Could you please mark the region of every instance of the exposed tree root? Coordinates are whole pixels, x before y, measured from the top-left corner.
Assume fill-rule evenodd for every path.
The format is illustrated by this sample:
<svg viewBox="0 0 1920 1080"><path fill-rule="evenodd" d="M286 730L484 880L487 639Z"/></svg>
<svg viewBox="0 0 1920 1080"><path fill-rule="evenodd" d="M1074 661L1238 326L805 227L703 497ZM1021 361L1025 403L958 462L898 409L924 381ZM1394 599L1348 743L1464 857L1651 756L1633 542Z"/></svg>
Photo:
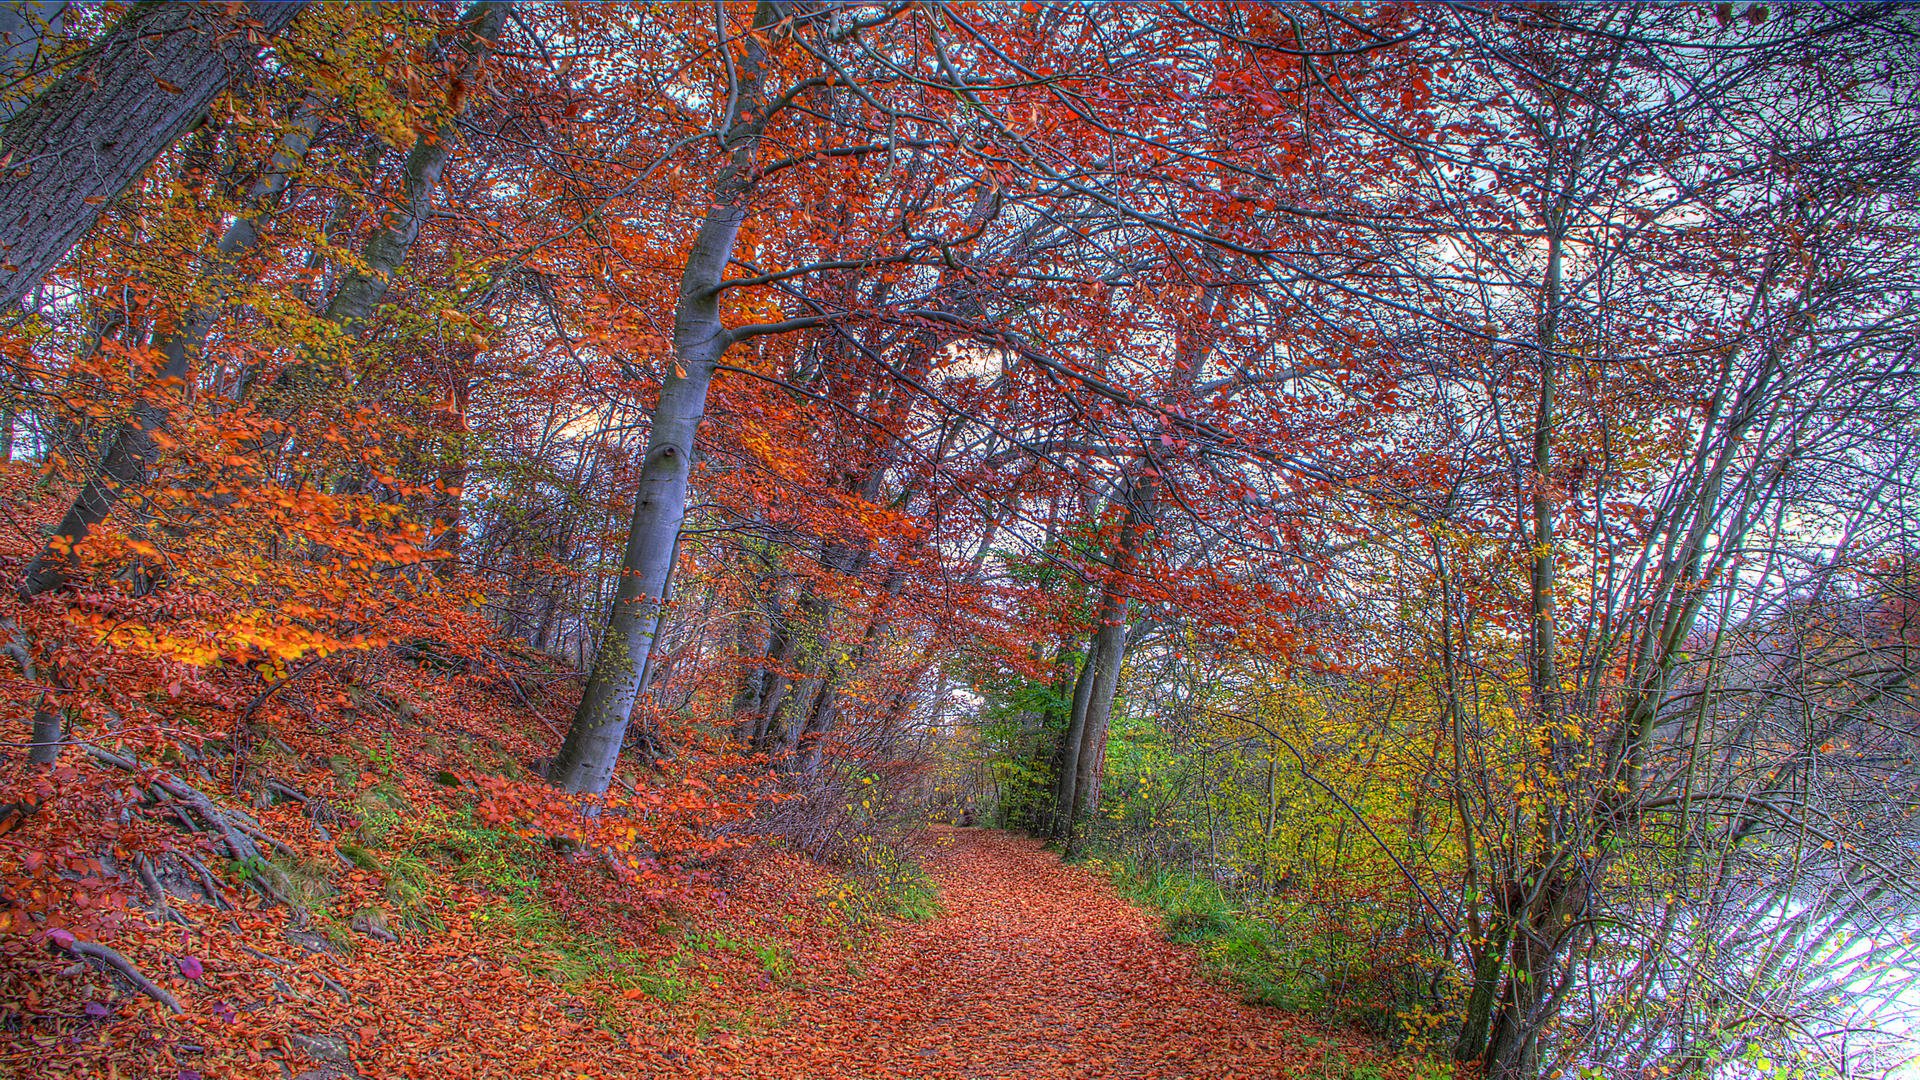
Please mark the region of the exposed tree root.
<svg viewBox="0 0 1920 1080"><path fill-rule="evenodd" d="M168 895L145 855L137 855L134 861L135 870L143 885L154 899L161 918L190 928L195 925L183 915L175 911L168 902Z"/></svg>
<svg viewBox="0 0 1920 1080"><path fill-rule="evenodd" d="M75 941L63 947L70 953L81 958L95 960L111 968L125 978L142 993L167 1007L177 1015L184 1011L173 996L142 973L124 956L110 947L90 942Z"/></svg>
<svg viewBox="0 0 1920 1080"><path fill-rule="evenodd" d="M187 865L193 869L203 888L216 908L220 910L231 910L231 905L225 898L210 870L201 861L189 855L183 853L179 855Z"/></svg>

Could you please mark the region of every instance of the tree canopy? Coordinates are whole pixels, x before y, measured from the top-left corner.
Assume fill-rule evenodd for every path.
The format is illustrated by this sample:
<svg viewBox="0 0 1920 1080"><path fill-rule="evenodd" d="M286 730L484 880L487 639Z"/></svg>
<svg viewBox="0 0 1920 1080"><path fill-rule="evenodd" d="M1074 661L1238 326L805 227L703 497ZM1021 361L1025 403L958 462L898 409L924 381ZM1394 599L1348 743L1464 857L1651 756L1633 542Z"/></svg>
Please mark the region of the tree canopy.
<svg viewBox="0 0 1920 1080"><path fill-rule="evenodd" d="M928 816L1026 831L1139 882L1191 881L1221 899L1215 947L1264 1000L1358 1024L1409 1052L1489 1077L1866 1075L1912 1052L1920 848L1917 688L1920 447L1920 63L1914 9L1896 4L590 3L0 5L0 496L4 496L0 955L86 954L145 979L109 942L167 922L170 868L219 904L209 851L267 907L320 910L266 809L280 803L333 861L402 880L366 836L409 770L470 827L539 835L661 904L766 839L881 879ZM332 775L355 807L348 833L308 782ZM491 751L446 749L468 711Z"/></svg>

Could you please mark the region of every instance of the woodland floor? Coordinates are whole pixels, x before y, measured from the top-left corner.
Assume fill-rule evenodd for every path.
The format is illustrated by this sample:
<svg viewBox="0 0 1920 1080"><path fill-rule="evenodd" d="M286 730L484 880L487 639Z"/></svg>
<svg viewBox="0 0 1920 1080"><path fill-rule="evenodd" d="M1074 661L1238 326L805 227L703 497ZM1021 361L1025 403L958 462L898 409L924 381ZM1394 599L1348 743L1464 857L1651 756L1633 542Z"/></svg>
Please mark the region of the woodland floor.
<svg viewBox="0 0 1920 1080"><path fill-rule="evenodd" d="M1106 881L1023 838L999 832L942 828L934 835L927 866L940 887L943 914L927 923L899 925L875 940L841 979L808 978L814 1005L775 1031L709 1057L725 1076L992 1078L996 1077L1334 1077L1350 1075L1343 1064L1377 1052L1273 1009L1250 1005L1200 971L1193 952L1162 940L1155 917L1122 900Z"/></svg>

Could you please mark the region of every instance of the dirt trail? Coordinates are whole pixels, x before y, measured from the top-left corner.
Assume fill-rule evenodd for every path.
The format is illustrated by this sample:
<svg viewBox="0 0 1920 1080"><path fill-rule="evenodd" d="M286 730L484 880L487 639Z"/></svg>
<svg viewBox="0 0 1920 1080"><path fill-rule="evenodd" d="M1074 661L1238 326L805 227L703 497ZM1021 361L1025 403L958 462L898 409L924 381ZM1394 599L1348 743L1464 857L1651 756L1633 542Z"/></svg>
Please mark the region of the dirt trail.
<svg viewBox="0 0 1920 1080"><path fill-rule="evenodd" d="M862 955L860 974L801 973L812 989L810 1003L777 1030L747 1043L721 1075L745 1077L884 1077L967 1078L1022 1077L1319 1077L1343 1075L1329 1069L1330 1033L1278 1011L1249 1005L1199 971L1193 953L1159 938L1154 918L1120 899L1108 883L1020 837L979 830L941 830L929 868L941 887L944 915L928 923L894 928ZM1347 1061L1360 1060L1361 1046L1343 1046Z"/></svg>

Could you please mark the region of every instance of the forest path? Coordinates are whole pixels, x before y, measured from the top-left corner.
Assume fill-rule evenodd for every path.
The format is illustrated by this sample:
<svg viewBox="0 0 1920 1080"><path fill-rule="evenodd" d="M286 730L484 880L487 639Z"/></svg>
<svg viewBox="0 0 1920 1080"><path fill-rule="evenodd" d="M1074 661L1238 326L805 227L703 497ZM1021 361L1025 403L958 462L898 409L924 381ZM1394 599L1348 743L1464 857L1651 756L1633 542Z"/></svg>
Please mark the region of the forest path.
<svg viewBox="0 0 1920 1080"><path fill-rule="evenodd" d="M1330 1062L1336 1037L1295 1016L1243 1003L1232 990L1204 976L1192 951L1162 940L1156 918L1121 899L1109 883L1083 868L1065 865L1037 842L998 831L937 829L928 868L940 886L943 914L928 923L893 926L861 954L858 973L801 972L809 987L810 1005L776 1030L745 1044L724 1075L755 1077L1050 1078L1321 1077L1346 1075ZM1347 1061L1359 1060L1361 1045L1341 1037Z"/></svg>

